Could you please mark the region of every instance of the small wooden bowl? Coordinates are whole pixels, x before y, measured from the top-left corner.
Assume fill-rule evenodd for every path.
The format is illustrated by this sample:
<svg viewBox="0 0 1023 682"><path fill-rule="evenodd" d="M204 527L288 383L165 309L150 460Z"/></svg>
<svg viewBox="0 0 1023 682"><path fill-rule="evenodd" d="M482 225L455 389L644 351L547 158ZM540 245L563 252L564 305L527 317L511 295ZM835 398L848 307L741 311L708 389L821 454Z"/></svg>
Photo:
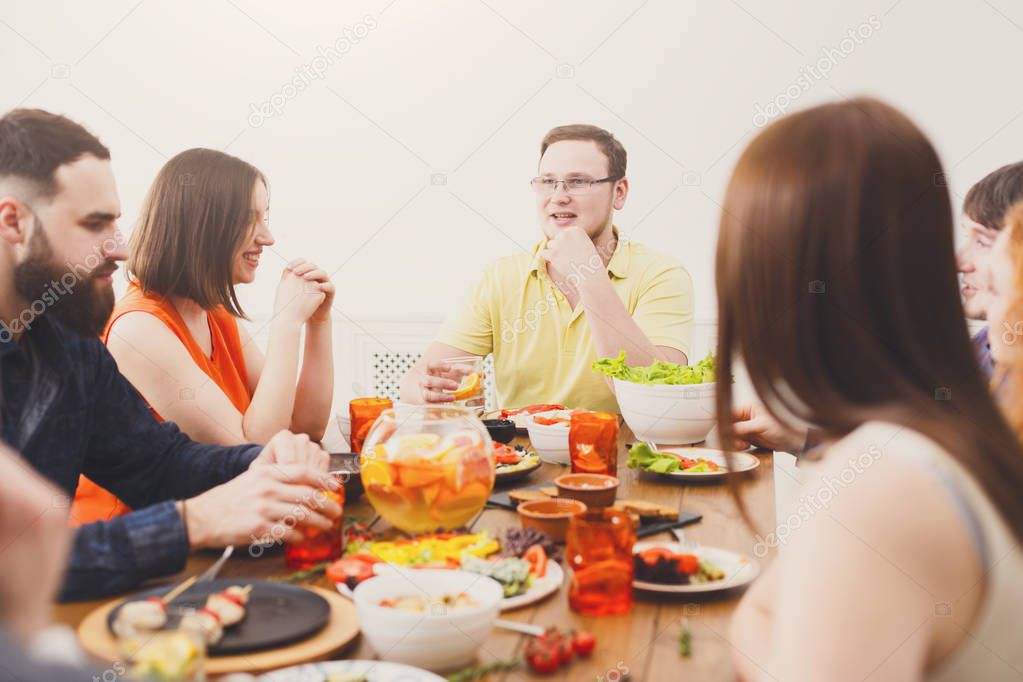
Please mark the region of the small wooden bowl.
<svg viewBox="0 0 1023 682"><path fill-rule="evenodd" d="M590 508L608 507L614 504L616 498L619 481L615 476L596 474L577 473L575 474L566 474L556 478L554 482L559 492L559 498L578 500Z"/></svg>
<svg viewBox="0 0 1023 682"><path fill-rule="evenodd" d="M532 528L550 535L556 542L564 542L566 535L570 518L576 514L587 510L586 504L577 500L554 498L544 500L533 500L520 503L517 508L523 528Z"/></svg>

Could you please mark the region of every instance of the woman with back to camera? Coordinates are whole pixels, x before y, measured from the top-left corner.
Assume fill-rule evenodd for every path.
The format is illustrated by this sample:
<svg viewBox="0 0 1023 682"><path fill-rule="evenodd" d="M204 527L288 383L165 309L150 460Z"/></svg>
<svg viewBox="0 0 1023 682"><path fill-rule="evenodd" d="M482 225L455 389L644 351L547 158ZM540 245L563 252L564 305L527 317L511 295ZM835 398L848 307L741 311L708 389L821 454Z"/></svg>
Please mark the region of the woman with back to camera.
<svg viewBox="0 0 1023 682"><path fill-rule="evenodd" d="M265 357L237 320L244 317L234 287L253 281L264 251L275 242L269 230L269 199L266 179L259 170L238 158L210 149L190 149L175 156L161 169L148 194L131 237L127 268L131 282L125 296L118 302L103 337L125 377L140 391L158 418L174 422L196 441L221 444L264 443L285 428L320 441L329 419L333 387L331 308L335 288L325 272L301 258L285 265L277 286ZM71 518L79 523L107 518L125 510L113 496L87 482L79 488Z"/></svg>
<svg viewBox="0 0 1023 682"><path fill-rule="evenodd" d="M765 529L761 519L750 520L768 538L787 537L769 568L744 596L734 616L730 638L741 678L791 680L1016 680L1023 667L1023 632L1017 624L1023 609L1023 559L1017 546L1023 529L1023 453L1015 436L1000 415L977 366L958 293L951 207L937 154L922 132L900 112L874 99L857 99L813 108L778 120L758 135L741 156L727 189L721 219L716 268L719 315L718 359L723 377L730 375L735 357L742 358L760 402L785 426L817 429L823 439L819 461L805 464L803 487L793 514L779 518L779 529ZM719 429L730 437L732 386L719 383Z"/></svg>

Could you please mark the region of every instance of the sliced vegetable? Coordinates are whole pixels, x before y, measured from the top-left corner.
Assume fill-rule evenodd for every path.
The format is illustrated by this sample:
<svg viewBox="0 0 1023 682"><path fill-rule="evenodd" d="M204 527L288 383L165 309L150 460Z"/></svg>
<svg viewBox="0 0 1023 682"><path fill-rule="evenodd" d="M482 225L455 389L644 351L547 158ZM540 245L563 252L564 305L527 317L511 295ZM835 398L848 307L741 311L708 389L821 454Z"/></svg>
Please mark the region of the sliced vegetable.
<svg viewBox="0 0 1023 682"><path fill-rule="evenodd" d="M530 564L530 573L540 579L546 575L547 557L546 553L543 547L538 544L534 544L523 554L522 558Z"/></svg>
<svg viewBox="0 0 1023 682"><path fill-rule="evenodd" d="M375 575L373 564L379 560L369 561L365 560L361 554L340 559L329 564L326 568L326 577L334 583L343 583L353 590L361 582Z"/></svg>

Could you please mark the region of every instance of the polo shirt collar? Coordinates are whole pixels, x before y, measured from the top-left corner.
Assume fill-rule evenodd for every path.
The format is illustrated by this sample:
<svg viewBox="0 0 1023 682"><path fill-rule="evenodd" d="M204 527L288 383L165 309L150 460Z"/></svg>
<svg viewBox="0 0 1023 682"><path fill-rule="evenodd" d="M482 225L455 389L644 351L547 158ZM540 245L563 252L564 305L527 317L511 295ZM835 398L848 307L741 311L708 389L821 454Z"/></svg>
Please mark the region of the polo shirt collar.
<svg viewBox="0 0 1023 682"><path fill-rule="evenodd" d="M631 258L628 240L621 238L617 227L612 225L612 229L616 242L615 250L607 266L607 270L610 274L619 279L627 277ZM546 244L546 239L537 244L533 251L530 262L530 273L534 272L543 277L547 277L547 271L544 263L540 257L540 253Z"/></svg>

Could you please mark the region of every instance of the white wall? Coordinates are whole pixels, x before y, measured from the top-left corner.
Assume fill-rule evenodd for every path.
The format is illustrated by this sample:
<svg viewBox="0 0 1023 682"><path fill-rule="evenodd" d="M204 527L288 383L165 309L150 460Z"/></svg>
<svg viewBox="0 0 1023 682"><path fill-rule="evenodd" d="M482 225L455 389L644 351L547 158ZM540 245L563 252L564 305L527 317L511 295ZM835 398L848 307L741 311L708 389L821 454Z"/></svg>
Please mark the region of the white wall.
<svg viewBox="0 0 1023 682"><path fill-rule="evenodd" d="M55 0L0 4L0 109L32 105L68 114L94 130L112 149L124 210L123 227L129 231L148 183L168 157L192 145L223 148L258 165L271 180L272 228L278 240L256 283L241 290L242 301L258 321L268 315L279 266L296 255L312 258L332 272L339 289L337 319L440 319L490 258L532 245L539 235L527 182L535 168L539 140L548 127L569 122L591 122L613 130L628 148L632 192L617 222L628 235L681 258L696 279L698 318L714 317L712 258L720 198L732 165L770 102L782 102L788 110L843 96L871 93L904 108L933 138L946 164L957 204L970 184L995 166L1023 157L1023 90L1015 86L1023 33L1023 7L1008 0L747 0L694 3L671 0L517 0L358 0L341 3L252 0L122 0L93 3ZM319 52L347 36L362 36L329 63ZM280 114L256 116L253 108L276 97ZM813 66L831 69L826 79L805 70ZM296 79L309 84L298 92L286 87ZM341 379L339 400L350 389Z"/></svg>

